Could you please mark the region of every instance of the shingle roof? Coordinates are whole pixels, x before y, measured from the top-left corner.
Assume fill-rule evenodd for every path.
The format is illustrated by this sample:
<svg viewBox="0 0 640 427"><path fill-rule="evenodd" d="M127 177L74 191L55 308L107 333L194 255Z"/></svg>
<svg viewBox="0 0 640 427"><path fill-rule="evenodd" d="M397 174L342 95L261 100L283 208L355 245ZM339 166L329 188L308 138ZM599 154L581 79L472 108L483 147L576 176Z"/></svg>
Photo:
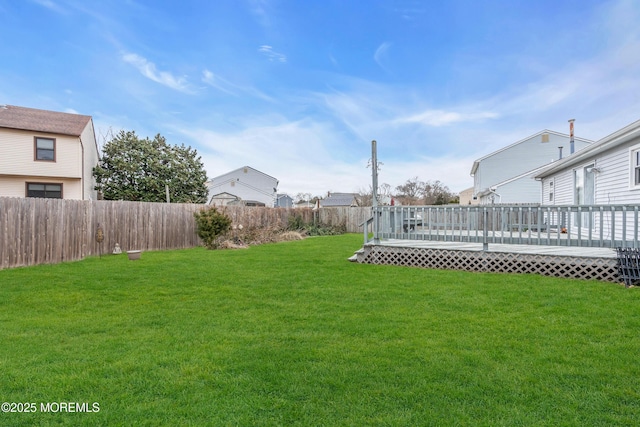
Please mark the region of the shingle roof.
<svg viewBox="0 0 640 427"><path fill-rule="evenodd" d="M2 105L0 108L0 128L7 128L34 131L75 136L80 136L91 118L90 116L50 111L7 105Z"/></svg>
<svg viewBox="0 0 640 427"><path fill-rule="evenodd" d="M322 207L327 207L346 206L350 206L355 205L355 195L347 193L340 193L338 194L332 194L328 197L320 201Z"/></svg>

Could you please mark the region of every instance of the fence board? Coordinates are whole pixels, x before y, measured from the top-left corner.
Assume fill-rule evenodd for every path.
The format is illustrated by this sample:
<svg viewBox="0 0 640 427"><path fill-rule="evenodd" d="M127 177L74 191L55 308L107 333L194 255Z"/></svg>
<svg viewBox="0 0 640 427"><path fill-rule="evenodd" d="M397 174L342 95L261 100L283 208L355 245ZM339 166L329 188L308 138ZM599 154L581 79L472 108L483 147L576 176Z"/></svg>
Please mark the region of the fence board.
<svg viewBox="0 0 640 427"><path fill-rule="evenodd" d="M91 201L0 197L0 269L22 266L77 260L100 254L111 253L117 242L123 250L158 250L186 248L198 246L202 243L196 233L196 226L193 214L199 210L209 206L194 204L177 204L113 201ZM344 225L348 232L361 232L359 225L371 215L371 208L323 208L315 213L309 208L295 209L252 207L227 207L223 209L232 219L234 224L249 228L272 227L282 229L287 227L292 216L301 217L303 222L310 223L316 220L325 225L337 226ZM99 224L103 228L104 238L102 244L96 243L96 233Z"/></svg>

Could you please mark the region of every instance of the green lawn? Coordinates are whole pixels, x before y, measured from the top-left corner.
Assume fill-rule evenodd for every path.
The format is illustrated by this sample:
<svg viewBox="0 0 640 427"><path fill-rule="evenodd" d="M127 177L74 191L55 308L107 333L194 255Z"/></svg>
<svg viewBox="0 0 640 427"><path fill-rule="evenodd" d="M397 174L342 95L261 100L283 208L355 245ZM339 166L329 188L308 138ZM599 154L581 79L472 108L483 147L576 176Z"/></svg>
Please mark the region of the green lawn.
<svg viewBox="0 0 640 427"><path fill-rule="evenodd" d="M485 274L356 264L345 261L361 244L361 235L345 235L266 245L243 250L207 251L203 249L143 253L141 261L128 261L125 255L94 258L79 262L0 271L0 402L37 403L37 413L0 413L0 425L95 425L330 426L448 426L553 426L638 425L640 418L640 289L613 284L522 275ZM41 413L40 403L98 402L99 413Z"/></svg>

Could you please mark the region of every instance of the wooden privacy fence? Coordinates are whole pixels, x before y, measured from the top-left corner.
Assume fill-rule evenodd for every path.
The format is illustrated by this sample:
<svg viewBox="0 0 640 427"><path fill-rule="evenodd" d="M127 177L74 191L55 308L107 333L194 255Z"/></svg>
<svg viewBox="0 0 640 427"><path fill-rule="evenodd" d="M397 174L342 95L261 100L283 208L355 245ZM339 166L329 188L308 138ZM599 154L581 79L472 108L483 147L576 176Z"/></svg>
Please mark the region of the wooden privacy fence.
<svg viewBox="0 0 640 427"><path fill-rule="evenodd" d="M76 260L89 256L112 252L117 242L123 251L132 250L153 250L183 248L196 246L200 243L195 230L193 214L202 205L192 204L170 204L112 201L91 201L25 198L0 198L0 269L11 267ZM104 237L102 244L96 241L96 235L99 225L103 229Z"/></svg>
<svg viewBox="0 0 640 427"><path fill-rule="evenodd" d="M322 224L334 226L345 226L348 233L358 233L363 232L362 223L372 216L372 207L328 207L319 209L318 214L318 221Z"/></svg>
<svg viewBox="0 0 640 427"><path fill-rule="evenodd" d="M28 198L0 198L0 269L13 267L70 261L112 252L117 242L123 251L132 250L160 250L186 248L198 246L202 243L197 236L193 213L208 206L196 204L176 204L116 201L92 201ZM310 209L292 209L249 207L227 207L223 209L232 219L234 224L258 228L269 227L286 228L292 215L300 216L305 223L316 222L334 226L345 225L347 232L361 232L359 225L370 215L371 208L323 208L315 213ZM99 225L102 229L104 238L101 244L96 241L96 235Z"/></svg>

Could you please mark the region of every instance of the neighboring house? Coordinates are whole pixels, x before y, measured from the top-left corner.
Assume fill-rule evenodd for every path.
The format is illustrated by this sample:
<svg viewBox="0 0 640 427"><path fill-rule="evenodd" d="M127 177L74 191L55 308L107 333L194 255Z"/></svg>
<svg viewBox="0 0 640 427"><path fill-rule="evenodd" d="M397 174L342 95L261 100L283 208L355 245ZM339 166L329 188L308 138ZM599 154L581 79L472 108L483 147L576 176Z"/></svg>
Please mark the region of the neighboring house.
<svg viewBox="0 0 640 427"><path fill-rule="evenodd" d="M537 173L534 178L542 182L542 200L538 200L544 205L561 205L574 204L579 205L640 203L640 119L582 150L550 165Z"/></svg>
<svg viewBox="0 0 640 427"><path fill-rule="evenodd" d="M276 202L275 206L277 207L288 208L292 208L293 206L293 200L289 195L285 194L277 194L276 197Z"/></svg>
<svg viewBox="0 0 640 427"><path fill-rule="evenodd" d="M478 199L473 197L474 191L474 187L471 187L460 192L459 195L459 204L462 205L476 205L479 203Z"/></svg>
<svg viewBox="0 0 640 427"><path fill-rule="evenodd" d="M293 204L294 209L295 208L312 208L315 206L315 202L314 202L310 200L301 200Z"/></svg>
<svg viewBox="0 0 640 427"><path fill-rule="evenodd" d="M346 206L353 207L358 206L357 194L353 193L329 193L326 199L320 199L319 203L320 207L339 207Z"/></svg>
<svg viewBox="0 0 640 427"><path fill-rule="evenodd" d="M249 166L245 166L214 178L207 183L209 191L210 204L219 205L231 205L262 206L275 207L278 180Z"/></svg>
<svg viewBox="0 0 640 427"><path fill-rule="evenodd" d="M547 165L562 155L566 156L571 155L570 136L548 130L544 130L538 133L519 141L476 160L471 168L471 175L474 179L474 183L472 200L481 204L504 203L540 203L540 185L532 177L538 169ZM589 146L593 142L580 138L574 138L574 152L578 152Z"/></svg>
<svg viewBox="0 0 640 427"><path fill-rule="evenodd" d="M97 199L92 169L97 165L99 157L92 118L88 116L5 105L0 105L0 196L9 197L36 197L93 200Z"/></svg>

